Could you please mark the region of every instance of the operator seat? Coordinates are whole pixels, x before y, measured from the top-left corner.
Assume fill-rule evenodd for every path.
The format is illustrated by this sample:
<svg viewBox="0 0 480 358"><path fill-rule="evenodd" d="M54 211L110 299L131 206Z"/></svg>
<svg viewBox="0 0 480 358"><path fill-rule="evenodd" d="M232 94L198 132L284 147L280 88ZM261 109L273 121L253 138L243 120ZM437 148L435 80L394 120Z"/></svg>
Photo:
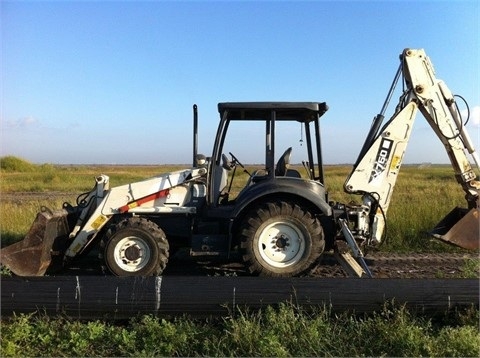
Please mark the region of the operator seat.
<svg viewBox="0 0 480 358"><path fill-rule="evenodd" d="M292 149L290 146L283 154L279 159L276 165L274 173L276 177L283 176L301 178L300 173L296 170L288 168L290 164L290 160ZM250 186L268 179L269 177L267 170L263 169L259 169L251 174L245 186L239 193L237 197L238 199Z"/></svg>
<svg viewBox="0 0 480 358"><path fill-rule="evenodd" d="M275 171L275 175L278 176L285 176L289 167L290 163L290 159L292 150L292 147L289 147L279 159L276 165Z"/></svg>
<svg viewBox="0 0 480 358"><path fill-rule="evenodd" d="M292 169L289 169L290 164L290 160L292 151L292 147L289 147L283 154L279 159L276 165L275 172L275 176L283 176L300 178L301 177L300 173L296 170Z"/></svg>

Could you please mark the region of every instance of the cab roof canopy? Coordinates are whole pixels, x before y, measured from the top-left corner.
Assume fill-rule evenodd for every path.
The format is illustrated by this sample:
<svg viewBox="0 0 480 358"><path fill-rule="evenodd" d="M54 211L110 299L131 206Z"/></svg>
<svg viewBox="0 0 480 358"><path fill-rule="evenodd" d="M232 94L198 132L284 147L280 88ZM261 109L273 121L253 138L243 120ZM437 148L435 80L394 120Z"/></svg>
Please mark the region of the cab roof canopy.
<svg viewBox="0 0 480 358"><path fill-rule="evenodd" d="M323 115L328 109L326 102L226 102L218 104L218 110L222 117L227 114L229 120L267 120L272 118L272 111L275 111L275 120L293 121L304 122L308 122Z"/></svg>

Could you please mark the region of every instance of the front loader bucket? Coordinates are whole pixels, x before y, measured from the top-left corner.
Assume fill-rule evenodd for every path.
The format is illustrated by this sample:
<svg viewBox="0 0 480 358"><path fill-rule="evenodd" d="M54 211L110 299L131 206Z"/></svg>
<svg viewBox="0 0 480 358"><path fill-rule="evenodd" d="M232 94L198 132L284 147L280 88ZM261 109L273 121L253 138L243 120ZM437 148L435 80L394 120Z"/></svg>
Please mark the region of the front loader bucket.
<svg viewBox="0 0 480 358"><path fill-rule="evenodd" d="M41 212L39 212L28 233L23 240L1 249L0 252L0 264L8 268L15 274L19 276L42 276L48 271L54 271L56 266L61 265L69 233L69 226L67 218L68 213L65 209L54 211L50 211L43 207Z"/></svg>
<svg viewBox="0 0 480 358"><path fill-rule="evenodd" d="M465 209L457 207L448 214L439 223L430 233L434 237L460 247L471 250L479 250L480 231L479 208Z"/></svg>

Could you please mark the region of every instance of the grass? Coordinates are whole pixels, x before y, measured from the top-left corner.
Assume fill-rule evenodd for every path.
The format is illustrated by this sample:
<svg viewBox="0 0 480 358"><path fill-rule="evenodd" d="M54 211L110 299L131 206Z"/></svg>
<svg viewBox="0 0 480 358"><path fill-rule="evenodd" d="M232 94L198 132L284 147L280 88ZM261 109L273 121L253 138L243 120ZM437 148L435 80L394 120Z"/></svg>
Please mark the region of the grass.
<svg viewBox="0 0 480 358"><path fill-rule="evenodd" d="M326 308L314 308L308 311L290 304L280 304L277 308L269 307L253 312L240 308L227 317L197 320L186 317L164 319L151 316L134 317L127 323L117 324L101 321L79 322L60 317L54 319L40 315L20 315L2 323L1 356L126 356L257 356L261 357L322 356L329 357L340 356L380 356L477 357L480 351L480 334L478 330L478 310L455 311L434 320L422 316L414 315L403 307L385 307L382 311L368 315L356 315L351 312L335 315Z"/></svg>
<svg viewBox="0 0 480 358"><path fill-rule="evenodd" d="M83 166L57 165L39 165L37 166L32 166L31 170L6 171L2 170L0 186L0 193L25 192L49 192L47 191L78 193L84 192L89 190L93 187L95 177L100 174L107 174L110 178L112 184L116 186L141 180L158 174L180 169L185 167L179 166L107 166L103 165L95 166L81 165Z"/></svg>
<svg viewBox="0 0 480 358"><path fill-rule="evenodd" d="M185 168L181 166L102 166L86 165L80 166L64 165L60 166L47 164L35 165L14 157L2 157L0 163L2 169L0 185L0 221L2 244L13 242L25 234L42 204L53 209L61 207L63 201L74 202L77 195L90 190L94 184L94 178L101 173L109 175L111 187L141 180L159 174ZM431 166L426 168L417 166L404 166L397 182L387 216L386 244L381 249L385 251L408 252L450 251L457 250L450 246L430 238L427 234L454 206L465 206L464 193L454 179L452 169L448 166ZM360 197L344 193L343 184L351 169L349 166L326 166L325 177L330 200L347 203L353 201L360 202ZM239 192L249 177L243 171L238 171L234 181L232 196ZM47 197L42 202L35 198L30 198L23 193L48 193L57 192L54 198ZM10 194L22 193L20 199Z"/></svg>
<svg viewBox="0 0 480 358"><path fill-rule="evenodd" d="M0 356L207 356L434 356L478 357L480 353L479 307L460 312L452 310L439 317L431 317L387 304L382 311L369 315L355 315L352 311L335 315L324 307L315 307L308 311L290 304L281 304L277 307L267 307L254 313L246 309L238 309L226 317L197 320L188 317L170 318L159 318L151 316L133 317L129 322L115 323L100 320L81 322L62 317L50 318L39 313L18 315L1 321ZM104 173L110 176L112 186L128 183L164 172L181 169L177 166L72 166L34 165L17 158L0 159L1 169L0 194L0 230L2 245L19 240L27 231L41 205L59 209L65 200L73 202L78 194L91 189L96 175ZM406 165L400 175L388 215L388 242L382 249L388 251L441 251L452 250L449 246L429 239L424 233L438 222L452 207L464 205L463 194L455 180L449 167L441 166L424 169ZM328 166L325 171L331 199L341 202L360 199L343 193L343 182L351 169L346 166ZM478 274L478 260L468 262L464 271L466 276ZM237 193L248 177L242 173L237 179L234 189ZM40 200L37 195L30 197L25 192L45 193ZM60 196L49 197L50 191L61 192Z"/></svg>

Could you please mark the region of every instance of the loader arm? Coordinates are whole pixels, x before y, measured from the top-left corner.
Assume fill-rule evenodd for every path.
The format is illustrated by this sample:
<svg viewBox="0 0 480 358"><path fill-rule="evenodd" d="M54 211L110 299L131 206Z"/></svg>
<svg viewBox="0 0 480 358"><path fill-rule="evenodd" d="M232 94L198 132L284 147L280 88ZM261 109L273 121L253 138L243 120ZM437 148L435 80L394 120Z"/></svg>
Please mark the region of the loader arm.
<svg viewBox="0 0 480 358"><path fill-rule="evenodd" d="M94 208L90 207L86 207L79 217L86 216L77 225L69 236L74 239L64 254L66 258L70 258L74 257L83 250L95 238L97 233L103 228L113 215L129 213L143 213L147 212L166 213L178 212L187 213L195 213L195 207L187 207L170 205L166 205L165 198L169 196L171 189L189 181L194 180L204 175L205 169L199 168L178 171L153 177L145 180L116 187L103 191L104 194L98 199ZM108 187L108 177L102 176L103 180L101 184ZM141 206L148 203L150 205Z"/></svg>
<svg viewBox="0 0 480 358"><path fill-rule="evenodd" d="M95 186L90 192L80 195L75 208L66 202L61 210L51 211L44 207L38 215L24 239L0 250L0 264L7 267L14 273L21 276L42 276L48 271L54 272L59 270L72 258L83 252L95 238L103 227L108 224L114 215L156 213L195 213L196 208L183 205L189 197L189 184L206 174L205 168L193 168L160 175L141 181L111 188L109 182L109 176L101 175L95 178Z"/></svg>
<svg viewBox="0 0 480 358"><path fill-rule="evenodd" d="M363 205L370 208L370 229L365 231L370 233L369 244L377 244L381 242L385 224L386 215L417 113L419 110L445 147L457 180L466 194L468 209L473 210L473 220L478 221L478 196L480 186L475 172L469 160L471 156L478 172L480 161L462 121L454 96L443 81L436 78L433 66L423 50L405 49L400 57L401 61L400 67L381 113L376 116L361 152L344 186L345 192L362 195ZM399 74L403 75L405 89L393 115L382 128L384 112L399 78ZM478 248L478 228L472 232L475 223L468 223L468 233L460 232L460 242L453 242L461 247ZM471 236L468 243L462 242L464 236ZM439 238L444 239L443 234L438 234Z"/></svg>

